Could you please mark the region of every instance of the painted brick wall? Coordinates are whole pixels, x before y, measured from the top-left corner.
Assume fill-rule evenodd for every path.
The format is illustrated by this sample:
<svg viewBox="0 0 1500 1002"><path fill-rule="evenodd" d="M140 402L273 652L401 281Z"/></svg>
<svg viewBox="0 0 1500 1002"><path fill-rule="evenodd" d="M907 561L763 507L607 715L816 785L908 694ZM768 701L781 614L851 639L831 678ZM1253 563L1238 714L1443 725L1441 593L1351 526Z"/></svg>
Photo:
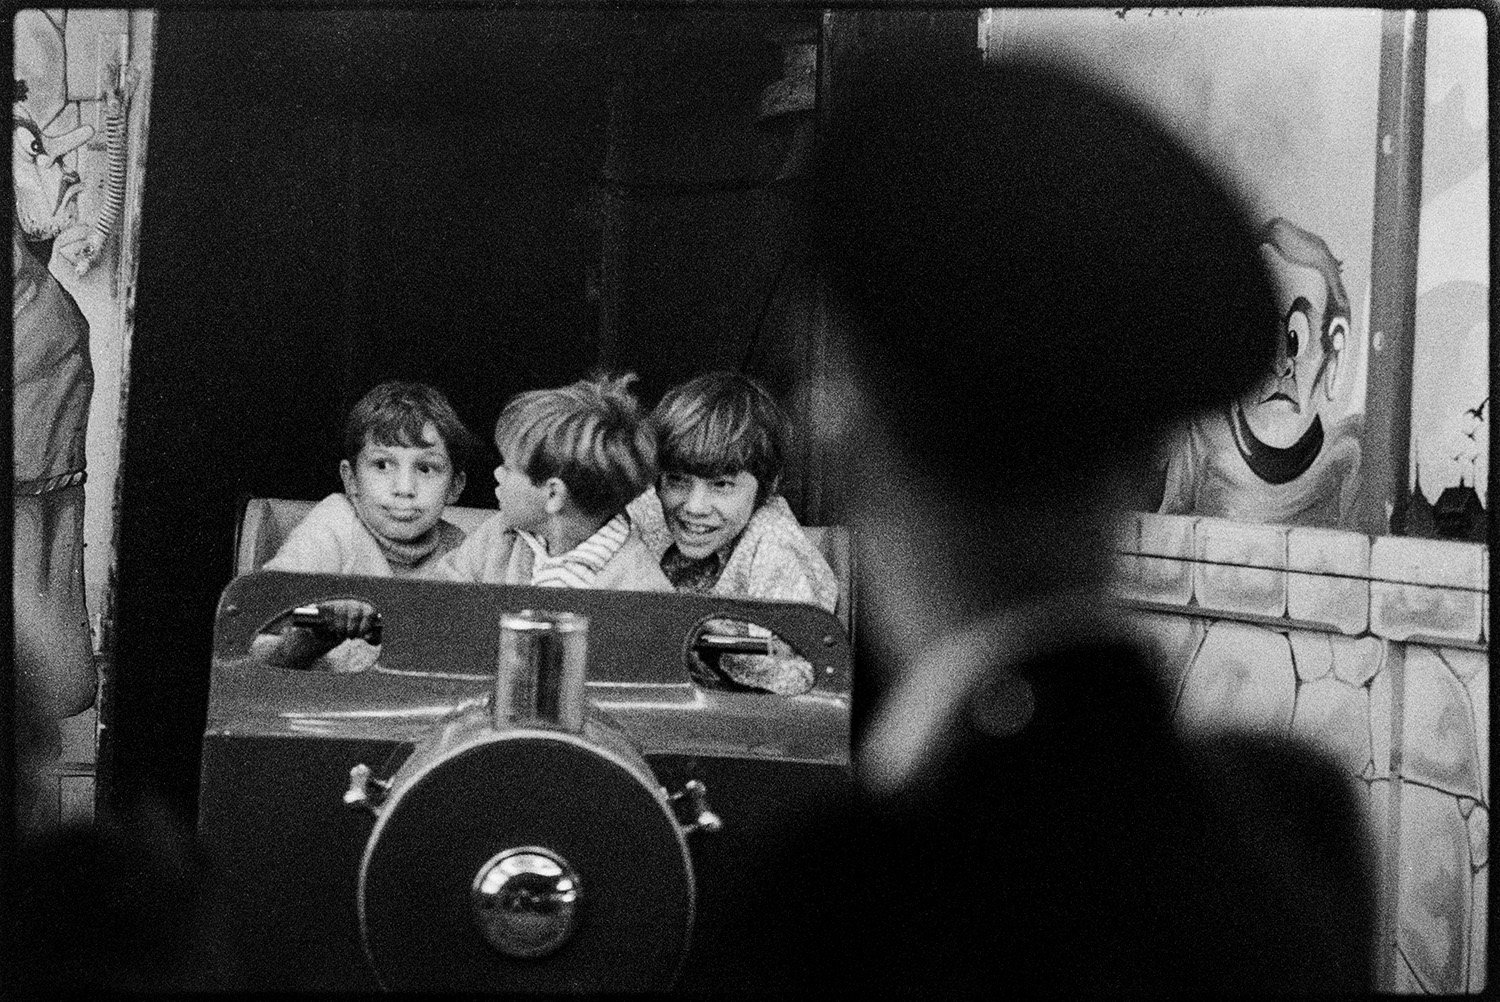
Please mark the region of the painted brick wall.
<svg viewBox="0 0 1500 1002"><path fill-rule="evenodd" d="M1376 955L1378 985L1385 990L1422 993L1479 992L1484 986L1488 866L1489 760L1488 551L1478 544L1364 535L1333 530L1246 524L1210 518L1134 513L1119 539L1115 587L1144 633L1163 655L1174 691L1177 722L1185 730L1243 728L1310 739L1337 757L1364 795L1380 876L1381 921Z"/></svg>

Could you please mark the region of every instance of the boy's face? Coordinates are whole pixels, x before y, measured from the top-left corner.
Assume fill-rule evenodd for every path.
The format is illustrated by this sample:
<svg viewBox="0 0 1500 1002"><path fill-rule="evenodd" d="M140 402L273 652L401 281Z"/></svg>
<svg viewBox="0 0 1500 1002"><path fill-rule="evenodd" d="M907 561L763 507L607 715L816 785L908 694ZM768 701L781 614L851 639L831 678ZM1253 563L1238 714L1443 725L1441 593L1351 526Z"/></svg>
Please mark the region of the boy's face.
<svg viewBox="0 0 1500 1002"><path fill-rule="evenodd" d="M686 473L667 472L660 477L658 492L667 525L680 552L689 559L700 559L721 549L737 538L755 512L758 487L757 478L745 470L734 474L708 478Z"/></svg>
<svg viewBox="0 0 1500 1002"><path fill-rule="evenodd" d="M513 465L513 461L502 457L501 465L497 466L494 472L496 483L495 494L498 506L511 527L534 533L540 532L545 526L549 515L547 504L550 494L546 485L536 485L526 473Z"/></svg>
<svg viewBox="0 0 1500 1002"><path fill-rule="evenodd" d="M347 495L368 526L387 538L404 542L421 538L438 523L446 506L456 501L464 486L464 473L455 473L445 445L430 422L422 429L422 446L385 445L373 442L368 436L354 464L342 460L340 470Z"/></svg>

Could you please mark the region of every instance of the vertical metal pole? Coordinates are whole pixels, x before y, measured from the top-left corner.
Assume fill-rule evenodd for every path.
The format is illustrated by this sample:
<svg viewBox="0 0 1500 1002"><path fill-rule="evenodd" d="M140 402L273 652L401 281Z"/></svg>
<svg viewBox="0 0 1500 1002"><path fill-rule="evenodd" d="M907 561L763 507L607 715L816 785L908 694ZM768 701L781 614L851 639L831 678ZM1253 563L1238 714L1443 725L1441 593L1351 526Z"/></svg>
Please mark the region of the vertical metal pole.
<svg viewBox="0 0 1500 1002"><path fill-rule="evenodd" d="M1383 15L1380 66L1370 303L1368 372L1361 489L1356 512L1356 527L1372 535L1404 532L1409 502L1411 397L1414 350L1418 229L1420 215L1427 20L1426 11L1386 11Z"/></svg>

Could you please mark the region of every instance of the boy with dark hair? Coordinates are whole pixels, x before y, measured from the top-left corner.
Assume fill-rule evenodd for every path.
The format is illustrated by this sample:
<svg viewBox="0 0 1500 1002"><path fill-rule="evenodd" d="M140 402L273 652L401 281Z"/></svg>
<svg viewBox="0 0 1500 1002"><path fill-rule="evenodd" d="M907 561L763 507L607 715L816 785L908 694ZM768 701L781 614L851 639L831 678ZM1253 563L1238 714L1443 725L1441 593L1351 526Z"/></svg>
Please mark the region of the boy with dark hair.
<svg viewBox="0 0 1500 1002"><path fill-rule="evenodd" d="M677 590L685 592L804 602L833 612L838 600L838 581L820 552L805 535L778 489L785 451L786 419L773 397L756 380L734 373L713 371L667 391L651 416L658 435L659 475L655 491L644 494L630 506L640 534ZM777 650L769 657L724 654L715 665L699 661L694 667L701 682L788 694L803 693L813 684L811 665L788 650ZM766 632L752 627L755 636Z"/></svg>
<svg viewBox="0 0 1500 1002"><path fill-rule="evenodd" d="M442 518L445 508L457 500L466 482L465 466L472 452L473 438L442 392L419 382L391 381L376 386L357 402L346 421L340 473L346 491L327 496L296 525L265 569L297 572L409 577L432 577L440 558L463 542L464 531ZM326 652L333 670L356 671L369 667L377 655L370 643L378 633L374 609L364 602L340 600L318 603L324 619L320 625L284 624L278 633L258 636L254 648L275 665L304 668Z"/></svg>
<svg viewBox="0 0 1500 1002"><path fill-rule="evenodd" d="M464 531L442 518L445 508L457 500L466 482L465 466L472 451L473 438L441 392L420 382L390 381L374 387L353 407L346 422L340 472L346 491L325 497L292 531L265 569L379 576L427 576L439 558L462 542Z"/></svg>
<svg viewBox="0 0 1500 1002"><path fill-rule="evenodd" d="M654 434L629 386L634 375L580 380L560 388L530 391L517 395L501 411L494 438L502 460L494 472L499 513L474 532L464 544L444 559L437 573L452 580L542 586L667 591L672 587L631 528L625 505L649 483L655 471L656 445Z"/></svg>

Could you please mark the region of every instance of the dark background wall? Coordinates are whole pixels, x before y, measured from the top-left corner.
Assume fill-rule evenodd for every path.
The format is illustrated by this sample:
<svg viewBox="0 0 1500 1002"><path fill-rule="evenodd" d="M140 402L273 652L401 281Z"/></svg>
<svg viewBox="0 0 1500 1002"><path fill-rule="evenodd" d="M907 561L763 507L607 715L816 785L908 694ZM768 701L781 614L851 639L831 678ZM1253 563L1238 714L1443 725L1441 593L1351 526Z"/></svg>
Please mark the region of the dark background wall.
<svg viewBox="0 0 1500 1002"><path fill-rule="evenodd" d="M187 810L195 793L215 600L230 576L236 499L244 495L316 498L337 489L338 437L347 407L380 378L426 379L445 390L469 425L486 441L503 400L519 390L572 381L600 363L636 372L648 407L667 386L712 367L758 372L796 409L810 324L797 318L808 282L787 234L793 203L770 181L785 159L786 134L755 128L755 98L782 70L770 14L601 13L175 12L160 15L143 215L142 253L125 446L115 664L105 690L100 791L117 804L153 787ZM490 507L492 455L472 465L462 504ZM788 491L800 506L801 474Z"/></svg>

